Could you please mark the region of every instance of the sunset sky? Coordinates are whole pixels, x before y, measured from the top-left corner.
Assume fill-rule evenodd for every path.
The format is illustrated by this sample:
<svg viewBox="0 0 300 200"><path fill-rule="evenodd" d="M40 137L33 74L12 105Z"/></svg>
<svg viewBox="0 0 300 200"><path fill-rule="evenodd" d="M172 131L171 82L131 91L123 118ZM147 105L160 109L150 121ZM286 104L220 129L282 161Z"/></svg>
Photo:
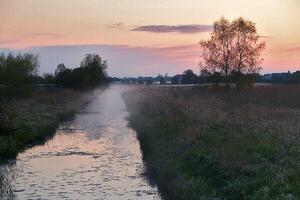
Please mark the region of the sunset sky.
<svg viewBox="0 0 300 200"><path fill-rule="evenodd" d="M6 52L11 50L15 51L39 53L41 62L41 72L53 72L58 63L64 62L68 66L78 66L81 59L85 53L99 53L110 65L109 73L113 76L123 76L154 75L158 73L167 73L172 74L179 73L188 68L199 71L197 65L201 51L198 43L201 39L208 38L212 23L223 16L230 19L242 16L255 22L259 33L267 43L267 48L264 53L263 73L283 71L300 69L300 0L294 0L189 0L52 0L0 0L0 48Z"/></svg>

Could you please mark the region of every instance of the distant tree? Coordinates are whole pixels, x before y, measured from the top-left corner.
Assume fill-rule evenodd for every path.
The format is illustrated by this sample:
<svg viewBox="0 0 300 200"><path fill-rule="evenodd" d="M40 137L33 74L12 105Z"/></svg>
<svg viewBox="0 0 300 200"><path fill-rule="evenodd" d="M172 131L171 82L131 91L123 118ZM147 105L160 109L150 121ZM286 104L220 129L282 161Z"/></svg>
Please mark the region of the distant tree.
<svg viewBox="0 0 300 200"><path fill-rule="evenodd" d="M0 135L6 135L14 130L11 129L11 120L13 113L12 111L14 107L12 101L15 98L19 98L27 96L31 94L31 86L37 76L39 64L37 55L29 54L20 54L14 55L10 53L6 56L3 52L0 56Z"/></svg>
<svg viewBox="0 0 300 200"><path fill-rule="evenodd" d="M55 71L55 76L57 76L57 75L65 70L66 70L66 68L64 64L65 63L62 63L58 65Z"/></svg>
<svg viewBox="0 0 300 200"><path fill-rule="evenodd" d="M153 84L153 78L152 77L148 77L145 79L145 83L148 85L149 85Z"/></svg>
<svg viewBox="0 0 300 200"><path fill-rule="evenodd" d="M181 84L182 76L181 74L176 74L178 75L173 76L171 80L171 83L174 84Z"/></svg>
<svg viewBox="0 0 300 200"><path fill-rule="evenodd" d="M259 78L259 74L255 73L245 73L245 74L239 71L232 71L231 74L232 78L232 82L236 83L238 89L242 88L251 87Z"/></svg>
<svg viewBox="0 0 300 200"><path fill-rule="evenodd" d="M300 83L300 71L297 71L293 73L292 76L292 82L295 83Z"/></svg>
<svg viewBox="0 0 300 200"><path fill-rule="evenodd" d="M164 76L160 74L158 74L156 80L159 81L160 84L166 84L166 80Z"/></svg>
<svg viewBox="0 0 300 200"><path fill-rule="evenodd" d="M102 60L100 56L96 54L87 54L82 61L80 67L72 69L68 69L62 64L59 65L56 70L56 79L57 83L62 85L66 87L81 88L85 88L94 87L106 81L108 81L106 69L107 69L107 62Z"/></svg>
<svg viewBox="0 0 300 200"><path fill-rule="evenodd" d="M212 75L210 71L208 69L204 68L202 69L201 69L199 78L199 82L204 83L208 83L209 81L209 79Z"/></svg>
<svg viewBox="0 0 300 200"><path fill-rule="evenodd" d="M73 75L73 70L71 69L67 69L61 72L57 75L56 80L57 83L62 85L66 87L75 87L75 83L74 80L75 82Z"/></svg>
<svg viewBox="0 0 300 200"><path fill-rule="evenodd" d="M218 86L222 81L222 76L220 72L214 72L209 79L209 83L210 82L214 83L214 86Z"/></svg>
<svg viewBox="0 0 300 200"><path fill-rule="evenodd" d="M2 53L0 56L0 84L3 84L7 86L19 87L32 82L33 81L33 77L37 75L38 70L39 66L38 56L37 55L29 54L19 54L15 56L14 55L10 53L6 55Z"/></svg>
<svg viewBox="0 0 300 200"><path fill-rule="evenodd" d="M224 18L222 18L214 23L214 29L211 35L210 39L201 41L200 44L203 49L203 58L205 65L212 73L217 72L221 73L221 75L225 77L226 88L229 89L231 82L231 72L235 71L242 73L258 73L261 68L259 67L262 61L260 57L261 52L265 47L265 42L259 42L260 35L259 37L254 23L241 17L231 22Z"/></svg>
<svg viewBox="0 0 300 200"><path fill-rule="evenodd" d="M183 73L182 84L197 84L198 82L198 78L196 74L194 74L194 72L190 69L186 70Z"/></svg>
<svg viewBox="0 0 300 200"><path fill-rule="evenodd" d="M81 68L84 68L84 72L85 70L89 77L84 77L88 79L89 84L90 84L93 86L95 86L101 83L102 82L104 82L107 76L107 71L106 73L107 67L107 61L103 61L99 55L95 54L87 54L86 56L81 63Z"/></svg>
<svg viewBox="0 0 300 200"><path fill-rule="evenodd" d="M202 76L207 77L211 75L210 71L207 69L201 69L200 74Z"/></svg>
<svg viewBox="0 0 300 200"><path fill-rule="evenodd" d="M55 84L56 83L56 79L54 75L49 73L45 73L44 75L43 73L43 80L45 84Z"/></svg>
<svg viewBox="0 0 300 200"><path fill-rule="evenodd" d="M138 84L143 84L144 82L142 77L140 75L137 79Z"/></svg>

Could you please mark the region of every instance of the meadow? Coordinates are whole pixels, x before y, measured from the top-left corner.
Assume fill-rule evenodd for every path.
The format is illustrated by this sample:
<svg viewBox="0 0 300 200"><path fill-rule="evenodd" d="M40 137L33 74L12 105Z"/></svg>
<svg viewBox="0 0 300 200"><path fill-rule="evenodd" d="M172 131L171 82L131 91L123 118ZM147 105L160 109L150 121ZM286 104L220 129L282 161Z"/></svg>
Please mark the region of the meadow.
<svg viewBox="0 0 300 200"><path fill-rule="evenodd" d="M209 199L252 200L256 199L265 200L277 200L300 199L300 143L300 85L273 85L271 86L262 86L240 91L232 90L228 93L222 88L198 87L138 87L131 91L123 94L130 115L129 119L130 125L137 131L142 150L148 176L155 182L166 199Z"/></svg>

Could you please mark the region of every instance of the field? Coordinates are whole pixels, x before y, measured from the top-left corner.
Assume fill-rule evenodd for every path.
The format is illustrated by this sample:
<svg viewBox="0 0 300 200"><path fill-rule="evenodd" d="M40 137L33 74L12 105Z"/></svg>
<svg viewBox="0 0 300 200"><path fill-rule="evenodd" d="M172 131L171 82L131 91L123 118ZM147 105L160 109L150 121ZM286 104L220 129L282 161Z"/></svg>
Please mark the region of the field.
<svg viewBox="0 0 300 200"><path fill-rule="evenodd" d="M33 145L45 142L49 138L54 134L56 128L60 122L73 116L75 112L79 110L90 101L92 94L90 93L84 93L77 91L65 89L55 89L43 91L34 92L32 96L20 99L15 99L10 102L10 109L9 113L10 117L10 128L15 131L8 134L0 136L0 162L8 159L15 158L18 153Z"/></svg>
<svg viewBox="0 0 300 200"><path fill-rule="evenodd" d="M226 92L222 89L192 87L188 88L168 87L139 87L123 95L130 115L130 125L137 131L149 177L155 182L166 199L202 199L257 200L285 200L300 199L300 85L278 85L276 86L263 86L243 91L236 91Z"/></svg>

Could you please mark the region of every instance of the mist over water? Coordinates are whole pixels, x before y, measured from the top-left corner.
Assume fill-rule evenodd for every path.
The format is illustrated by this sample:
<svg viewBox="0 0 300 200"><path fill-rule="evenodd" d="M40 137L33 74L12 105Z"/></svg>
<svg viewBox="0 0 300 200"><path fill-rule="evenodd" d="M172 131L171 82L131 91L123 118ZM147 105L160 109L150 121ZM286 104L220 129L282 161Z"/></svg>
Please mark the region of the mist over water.
<svg viewBox="0 0 300 200"><path fill-rule="evenodd" d="M15 162L1 166L0 171L0 183L2 198L21 199L86 199L90 200L95 199L160 199L156 186L151 186L143 175L144 171L144 167L138 141L137 141L135 132L127 126L129 122L125 119L128 115L125 105L121 96L122 92L127 89L125 86L112 86L104 91L97 91L99 93L90 105L80 113L75 116L74 120L67 123L62 124L53 138L44 145L34 147L20 154Z"/></svg>

